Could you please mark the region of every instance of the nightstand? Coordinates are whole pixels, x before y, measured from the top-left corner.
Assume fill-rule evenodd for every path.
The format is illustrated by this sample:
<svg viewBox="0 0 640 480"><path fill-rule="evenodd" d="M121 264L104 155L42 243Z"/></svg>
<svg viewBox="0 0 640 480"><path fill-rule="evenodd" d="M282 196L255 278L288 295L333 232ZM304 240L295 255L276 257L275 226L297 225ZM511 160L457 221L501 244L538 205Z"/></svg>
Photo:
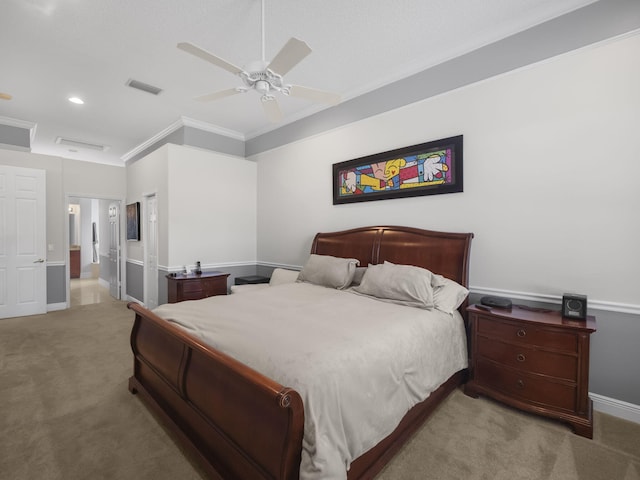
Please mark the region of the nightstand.
<svg viewBox="0 0 640 480"><path fill-rule="evenodd" d="M469 380L465 387L465 393L470 396L485 395L520 409L563 421L571 425L575 433L592 439L593 429L592 402L588 395L590 335L596 331L595 317L589 316L583 321L564 319L558 311L543 312L526 310L515 307L511 310L497 309L484 310L475 305L468 307L470 327L470 353Z"/></svg>
<svg viewBox="0 0 640 480"><path fill-rule="evenodd" d="M185 275L179 273L175 275L170 274L166 276L168 283L168 303L175 303L187 300L195 300L217 295L227 295L227 278L230 274L217 271L212 271L199 274L192 273Z"/></svg>

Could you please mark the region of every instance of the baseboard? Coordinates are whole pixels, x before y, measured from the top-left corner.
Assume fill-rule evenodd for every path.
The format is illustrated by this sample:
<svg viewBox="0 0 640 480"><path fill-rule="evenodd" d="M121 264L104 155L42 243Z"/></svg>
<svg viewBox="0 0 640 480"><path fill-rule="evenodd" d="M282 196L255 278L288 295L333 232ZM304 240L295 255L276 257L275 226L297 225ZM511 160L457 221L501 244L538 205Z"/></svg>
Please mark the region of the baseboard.
<svg viewBox="0 0 640 480"><path fill-rule="evenodd" d="M62 310L68 309L67 308L67 303L65 302L60 302L62 303L57 303L47 304L47 312Z"/></svg>
<svg viewBox="0 0 640 480"><path fill-rule="evenodd" d="M134 302L139 304L144 307L144 302L141 301L136 298L129 295L126 295L126 301L130 302Z"/></svg>
<svg viewBox="0 0 640 480"><path fill-rule="evenodd" d="M110 285L109 281L102 278L98 278L98 284L103 287L109 289L110 289Z"/></svg>
<svg viewBox="0 0 640 480"><path fill-rule="evenodd" d="M594 410L633 422L640 424L640 405L637 405L615 399L592 393L588 394L593 402Z"/></svg>

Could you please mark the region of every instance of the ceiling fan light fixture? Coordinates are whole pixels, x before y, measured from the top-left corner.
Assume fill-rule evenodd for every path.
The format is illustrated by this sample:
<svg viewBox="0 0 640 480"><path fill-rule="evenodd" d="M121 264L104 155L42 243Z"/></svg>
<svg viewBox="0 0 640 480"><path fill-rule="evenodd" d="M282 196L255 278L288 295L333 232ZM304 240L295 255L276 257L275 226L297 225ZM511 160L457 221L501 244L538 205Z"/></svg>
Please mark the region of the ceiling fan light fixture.
<svg viewBox="0 0 640 480"><path fill-rule="evenodd" d="M300 87L284 83L283 77L307 56L311 53L310 47L303 41L292 37L268 63L265 58L264 0L262 0L262 59L247 63L245 68L241 68L197 46L187 42L178 43L177 48L219 67L239 77L242 81L244 86L199 96L195 100L204 101L209 101L221 99L251 89L256 90L261 96L263 107L268 118L275 123L282 120L283 116L274 93L278 92L284 95L335 105L341 101L339 95L306 87Z"/></svg>
<svg viewBox="0 0 640 480"><path fill-rule="evenodd" d="M264 95L268 94L270 90L270 85L268 81L264 80L258 80L255 84L255 90Z"/></svg>

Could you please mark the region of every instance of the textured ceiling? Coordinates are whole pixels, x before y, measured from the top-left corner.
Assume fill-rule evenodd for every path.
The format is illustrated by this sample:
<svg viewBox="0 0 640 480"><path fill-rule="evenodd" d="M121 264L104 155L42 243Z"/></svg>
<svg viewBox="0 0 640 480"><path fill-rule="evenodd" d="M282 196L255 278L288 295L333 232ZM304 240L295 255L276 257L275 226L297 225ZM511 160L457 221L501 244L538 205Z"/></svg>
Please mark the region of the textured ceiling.
<svg viewBox="0 0 640 480"><path fill-rule="evenodd" d="M0 18L0 91L12 95L12 101L0 100L0 116L37 124L31 146L33 152L122 165L122 156L183 117L208 123L235 138L248 139L278 127L267 121L255 91L204 104L193 100L196 96L241 85L238 77L175 48L178 42L192 42L239 66L261 58L261 2L254 0L3 0ZM271 59L291 36L306 41L313 52L285 76L286 82L338 93L347 100L591 3L590 0L353 0L265 0L266 58ZM278 97L287 124L327 107L291 97ZM110 146L105 153L55 144L57 136ZM158 97L124 86L132 78L162 88ZM66 98L77 95L85 100L85 105L73 105Z"/></svg>

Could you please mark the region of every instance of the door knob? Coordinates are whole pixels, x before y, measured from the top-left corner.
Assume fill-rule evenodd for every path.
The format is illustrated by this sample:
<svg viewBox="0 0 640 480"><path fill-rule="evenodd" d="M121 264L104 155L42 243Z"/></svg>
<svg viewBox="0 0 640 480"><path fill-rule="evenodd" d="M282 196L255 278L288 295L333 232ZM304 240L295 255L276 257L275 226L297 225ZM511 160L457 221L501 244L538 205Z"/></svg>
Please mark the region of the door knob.
<svg viewBox="0 0 640 480"><path fill-rule="evenodd" d="M43 259L39 259L33 262L34 263L43 263L46 261Z"/></svg>

